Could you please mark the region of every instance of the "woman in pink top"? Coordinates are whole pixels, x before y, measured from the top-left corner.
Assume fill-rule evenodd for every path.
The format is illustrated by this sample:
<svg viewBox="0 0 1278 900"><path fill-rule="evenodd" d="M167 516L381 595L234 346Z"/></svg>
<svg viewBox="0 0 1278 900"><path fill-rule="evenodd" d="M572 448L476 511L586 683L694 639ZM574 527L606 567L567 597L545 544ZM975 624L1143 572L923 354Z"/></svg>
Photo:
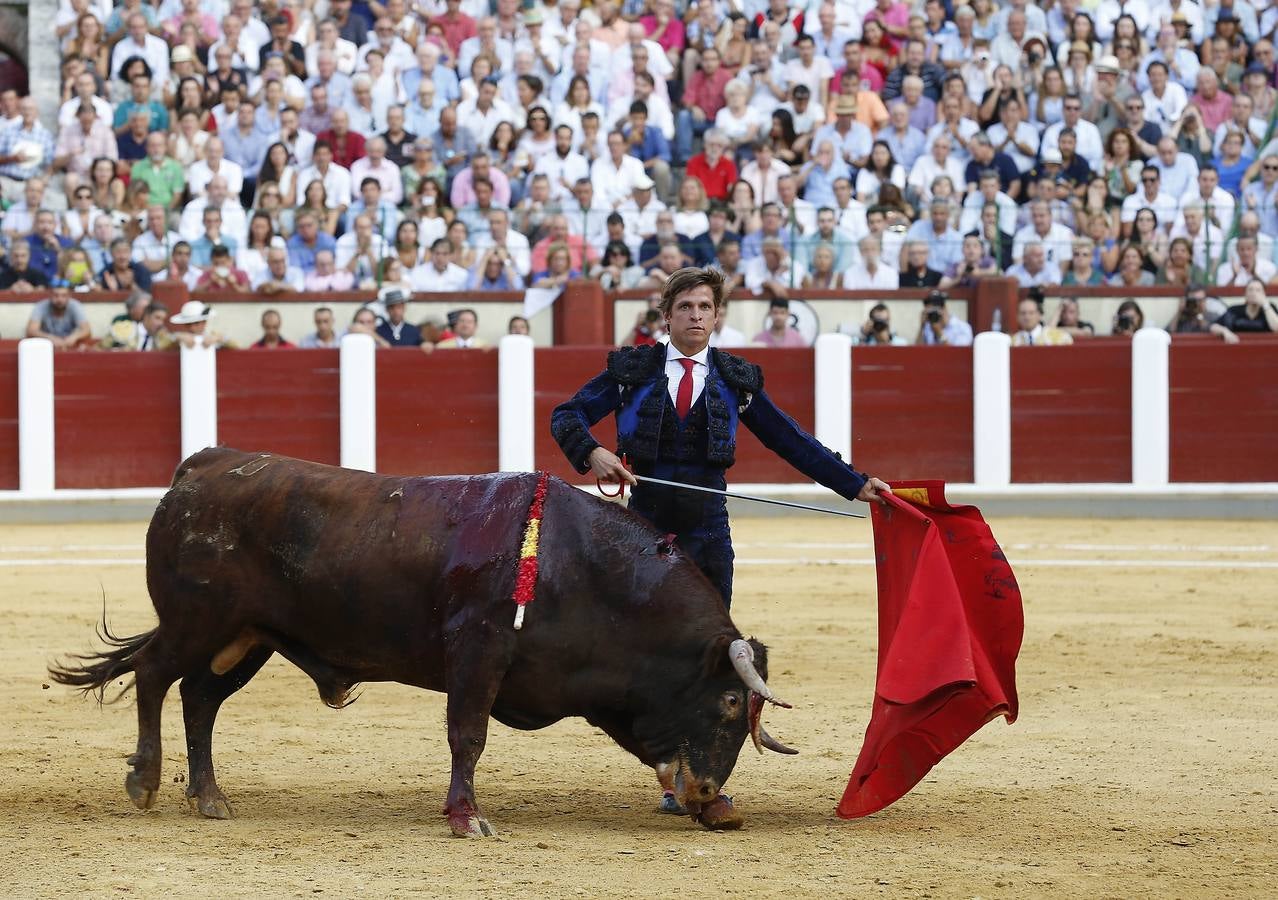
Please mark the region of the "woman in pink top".
<svg viewBox="0 0 1278 900"><path fill-rule="evenodd" d="M792 324L792 317L789 310L789 300L781 298L775 298L770 301L768 314L769 326L754 337L754 343L770 347L799 348L808 346L807 342L799 331Z"/></svg>

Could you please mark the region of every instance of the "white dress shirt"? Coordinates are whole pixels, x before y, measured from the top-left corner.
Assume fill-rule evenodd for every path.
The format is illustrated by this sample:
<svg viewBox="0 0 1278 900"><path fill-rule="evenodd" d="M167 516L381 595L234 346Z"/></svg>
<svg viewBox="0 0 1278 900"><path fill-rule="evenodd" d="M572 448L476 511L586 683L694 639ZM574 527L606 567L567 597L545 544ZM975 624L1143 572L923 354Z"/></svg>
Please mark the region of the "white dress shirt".
<svg viewBox="0 0 1278 900"><path fill-rule="evenodd" d="M708 370L708 346L695 355L687 357L671 342L666 344L667 349L665 369L668 380L668 392L672 402L677 403L678 387L684 375L684 366L678 360L689 358L695 361L692 370L693 382L691 404L695 404L703 391Z"/></svg>

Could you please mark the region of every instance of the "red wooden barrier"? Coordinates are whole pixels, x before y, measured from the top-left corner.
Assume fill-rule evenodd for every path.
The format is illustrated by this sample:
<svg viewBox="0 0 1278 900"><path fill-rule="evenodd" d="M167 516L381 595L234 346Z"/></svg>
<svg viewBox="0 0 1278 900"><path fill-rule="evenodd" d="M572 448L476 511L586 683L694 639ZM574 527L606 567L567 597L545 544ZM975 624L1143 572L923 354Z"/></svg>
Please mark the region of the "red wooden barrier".
<svg viewBox="0 0 1278 900"><path fill-rule="evenodd" d="M379 350L376 357L377 409L377 466L378 472L411 475L474 474L498 470L497 350L441 350L427 356L414 349Z"/></svg>
<svg viewBox="0 0 1278 900"><path fill-rule="evenodd" d="M793 418L805 430L811 433L814 428L814 352L810 349L776 349L742 348L733 352L761 366L764 372L764 387L768 395L777 406ZM750 483L808 483L807 478L763 446L743 425L738 431L736 463L730 471L731 481Z"/></svg>
<svg viewBox="0 0 1278 900"><path fill-rule="evenodd" d="M1175 482L1278 482L1278 343L1245 341L1239 346L1173 340L1170 350L1170 479Z"/></svg>
<svg viewBox="0 0 1278 900"><path fill-rule="evenodd" d="M218 354L218 439L220 444L248 451L265 451L336 465L340 459L339 351L327 349L299 350L252 350L225 352Z"/></svg>
<svg viewBox="0 0 1278 900"><path fill-rule="evenodd" d="M964 347L859 347L853 349L853 466L887 480L932 479L969 483L973 480L972 424L973 420L972 350Z"/></svg>
<svg viewBox="0 0 1278 900"><path fill-rule="evenodd" d="M17 353L15 349L0 350L0 490L18 489L19 481L18 458L18 372Z"/></svg>
<svg viewBox="0 0 1278 900"><path fill-rule="evenodd" d="M1012 413L1011 424L1012 482L1018 483L1069 482L1131 482L1131 348L1129 342L1080 342L1074 346L1013 348L1011 356Z"/></svg>
<svg viewBox="0 0 1278 900"><path fill-rule="evenodd" d="M550 433L550 418L554 408L569 398L589 380L604 370L609 346L589 347L541 348L535 349L534 366L535 393L534 408L535 464L537 469L547 471L572 483L593 484L593 477L578 475L571 467ZM609 416L592 428L593 435L605 448L616 450L615 417Z"/></svg>
<svg viewBox="0 0 1278 900"><path fill-rule="evenodd" d="M156 353L56 353L54 361L55 423L55 488L110 488L167 486L180 459L181 439L178 354Z"/></svg>

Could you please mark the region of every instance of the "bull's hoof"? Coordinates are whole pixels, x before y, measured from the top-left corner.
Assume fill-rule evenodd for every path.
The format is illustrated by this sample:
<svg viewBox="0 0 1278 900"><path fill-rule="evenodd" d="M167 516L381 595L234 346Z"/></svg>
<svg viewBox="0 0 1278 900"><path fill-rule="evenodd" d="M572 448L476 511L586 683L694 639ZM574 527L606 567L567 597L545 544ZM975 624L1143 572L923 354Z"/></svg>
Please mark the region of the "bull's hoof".
<svg viewBox="0 0 1278 900"><path fill-rule="evenodd" d="M144 810L151 809L157 800L158 785L150 787L143 783L145 779L135 771L126 774L125 785L126 791L133 805L139 809Z"/></svg>
<svg viewBox="0 0 1278 900"><path fill-rule="evenodd" d="M234 818L232 810L226 797L218 789L201 794L192 792L188 790L187 797L191 809L208 818L222 820L228 820Z"/></svg>
<svg viewBox="0 0 1278 900"><path fill-rule="evenodd" d="M683 806L679 802L672 792L666 791L663 795L662 799L658 807L659 812L667 814L682 815L687 814L688 810Z"/></svg>
<svg viewBox="0 0 1278 900"><path fill-rule="evenodd" d="M744 823L744 819L740 812L736 810L730 797L720 794L715 800L704 806L694 817L704 828L711 830L733 830L740 829Z"/></svg>
<svg viewBox="0 0 1278 900"><path fill-rule="evenodd" d="M497 837L497 830L482 816L471 814L449 815L449 824L454 837Z"/></svg>

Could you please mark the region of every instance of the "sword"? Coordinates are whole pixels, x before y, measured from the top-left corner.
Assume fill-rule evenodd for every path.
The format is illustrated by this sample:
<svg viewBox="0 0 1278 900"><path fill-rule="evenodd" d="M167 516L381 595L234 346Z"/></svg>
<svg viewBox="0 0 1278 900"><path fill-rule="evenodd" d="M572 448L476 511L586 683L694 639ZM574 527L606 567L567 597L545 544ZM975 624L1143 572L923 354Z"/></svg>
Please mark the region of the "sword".
<svg viewBox="0 0 1278 900"><path fill-rule="evenodd" d="M864 519L866 515L836 509L734 492L636 474L634 478L641 483L650 483L699 492L718 495L728 498L755 502L814 512ZM608 497L620 497L624 492L625 482L620 482L618 492L609 494L603 490L603 485L597 479L597 484L601 493Z"/></svg>

